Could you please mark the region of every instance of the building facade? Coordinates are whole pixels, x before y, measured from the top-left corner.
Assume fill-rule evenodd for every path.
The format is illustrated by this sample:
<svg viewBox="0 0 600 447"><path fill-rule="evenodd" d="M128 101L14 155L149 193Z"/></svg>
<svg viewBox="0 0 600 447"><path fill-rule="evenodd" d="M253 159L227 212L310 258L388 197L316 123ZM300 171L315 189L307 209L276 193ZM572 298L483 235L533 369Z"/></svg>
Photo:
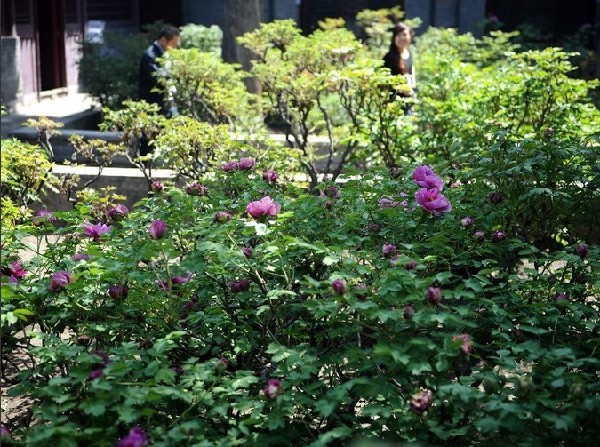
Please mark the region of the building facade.
<svg viewBox="0 0 600 447"><path fill-rule="evenodd" d="M179 26L188 23L223 26L223 3L219 0L173 0L169 2L162 0L0 0L1 10L0 14L2 45L2 103L9 106L16 101L24 103L38 100L47 95L61 94L79 90L80 85L78 72L79 46L83 39L100 35L103 29L120 29L124 31L139 31L143 25L159 20ZM421 32L431 26L451 27L480 36L485 16L495 15L510 28L524 22L538 26L543 32L557 35L573 32L584 23L597 24L600 7L600 0L570 0L568 7L556 0L420 0L263 0L263 21L290 18L296 20L304 32L308 33L315 29L319 20L328 17L342 17L353 29L356 13L366 8L375 9L400 5L409 17L420 17L424 23L417 32Z"/></svg>

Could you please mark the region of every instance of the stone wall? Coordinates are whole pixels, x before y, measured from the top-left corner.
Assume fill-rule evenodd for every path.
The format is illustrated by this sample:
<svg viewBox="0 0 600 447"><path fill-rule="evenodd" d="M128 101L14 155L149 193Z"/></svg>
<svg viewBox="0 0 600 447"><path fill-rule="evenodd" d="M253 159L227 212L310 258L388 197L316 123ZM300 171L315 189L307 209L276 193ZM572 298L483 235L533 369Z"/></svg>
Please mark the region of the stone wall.
<svg viewBox="0 0 600 447"><path fill-rule="evenodd" d="M2 104L6 106L10 112L20 96L20 37L2 36L0 45L1 49L1 98Z"/></svg>

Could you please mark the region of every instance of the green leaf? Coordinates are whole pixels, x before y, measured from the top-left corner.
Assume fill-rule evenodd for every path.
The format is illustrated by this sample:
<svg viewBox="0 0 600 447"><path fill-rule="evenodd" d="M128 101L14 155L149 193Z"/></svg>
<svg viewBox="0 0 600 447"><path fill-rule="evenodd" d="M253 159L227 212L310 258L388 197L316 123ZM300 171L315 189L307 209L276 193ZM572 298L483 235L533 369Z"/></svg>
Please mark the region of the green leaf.
<svg viewBox="0 0 600 447"><path fill-rule="evenodd" d="M105 413L106 409L106 402L97 398L96 399L82 403L80 406L81 410L86 414L94 416L100 416Z"/></svg>

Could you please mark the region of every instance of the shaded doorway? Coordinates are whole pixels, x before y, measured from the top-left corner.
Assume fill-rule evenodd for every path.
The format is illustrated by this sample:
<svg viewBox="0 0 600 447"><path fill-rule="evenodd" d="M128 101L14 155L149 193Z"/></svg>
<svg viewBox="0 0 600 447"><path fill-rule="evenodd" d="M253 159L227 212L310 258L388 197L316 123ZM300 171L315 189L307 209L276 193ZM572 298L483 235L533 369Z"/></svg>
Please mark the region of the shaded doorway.
<svg viewBox="0 0 600 447"><path fill-rule="evenodd" d="M36 3L36 16L38 27L39 71L41 91L47 91L67 86L65 59L65 45L64 38L65 30L63 0L38 0Z"/></svg>

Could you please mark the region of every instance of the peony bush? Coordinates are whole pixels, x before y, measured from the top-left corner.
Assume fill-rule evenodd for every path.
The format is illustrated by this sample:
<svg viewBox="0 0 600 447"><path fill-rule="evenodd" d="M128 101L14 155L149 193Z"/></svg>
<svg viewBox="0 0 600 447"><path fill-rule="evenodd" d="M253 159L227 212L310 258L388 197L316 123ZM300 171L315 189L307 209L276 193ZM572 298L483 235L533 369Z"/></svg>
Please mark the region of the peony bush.
<svg viewBox="0 0 600 447"><path fill-rule="evenodd" d="M444 165L405 165L392 177L388 171L372 170L339 184L324 182L318 195L281 180L259 163L239 160L237 169L216 170L193 186L158 185L130 211L117 203L95 220L92 205L79 204L72 212L52 212L56 220L34 218L15 229L20 236L3 238L2 321L3 361L7 348L23 347L33 360L18 378L10 394L33 399L27 417L8 424L3 441L36 445L142 446L235 445L344 445L360 440L427 445L589 445L597 438L600 407L598 372L598 246L583 239L554 251L541 250L505 225L503 212L486 213L489 200L465 174L451 180ZM52 234L61 236L43 251L39 243ZM508 198L492 206L511 208Z"/></svg>

